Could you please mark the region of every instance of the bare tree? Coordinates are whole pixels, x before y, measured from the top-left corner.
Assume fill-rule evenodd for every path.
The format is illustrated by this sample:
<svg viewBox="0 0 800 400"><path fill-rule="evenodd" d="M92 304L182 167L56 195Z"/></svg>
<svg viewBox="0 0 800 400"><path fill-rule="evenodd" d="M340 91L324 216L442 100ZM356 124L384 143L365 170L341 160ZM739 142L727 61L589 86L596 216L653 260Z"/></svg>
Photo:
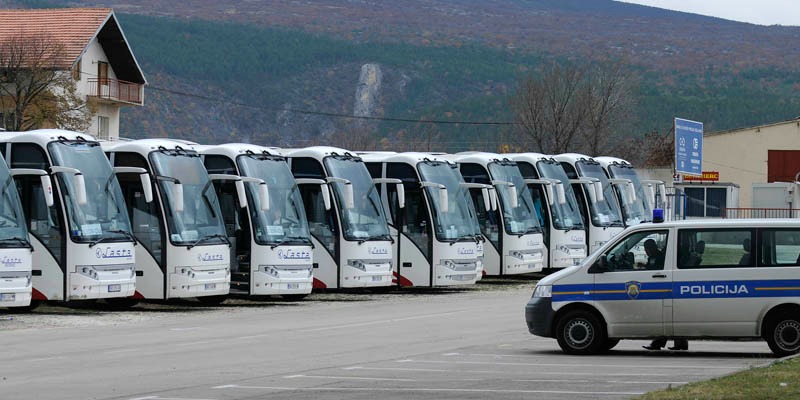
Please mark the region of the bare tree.
<svg viewBox="0 0 800 400"><path fill-rule="evenodd" d="M608 146L612 138L620 139L620 132L614 132L615 127L619 127L631 116L634 103L634 80L625 68L625 64L621 61L606 60L599 63L588 81L588 95L586 121L585 126L582 130L583 152L592 155L600 155L609 150Z"/></svg>
<svg viewBox="0 0 800 400"><path fill-rule="evenodd" d="M78 93L71 71L71 62L67 61L63 44L45 32L33 33L19 33L0 40L0 111L11 112L13 116L9 130L26 130L49 126L82 131L90 126L93 106L87 103Z"/></svg>
<svg viewBox="0 0 800 400"><path fill-rule="evenodd" d="M538 151L550 154L577 151L595 155L607 150L608 143L620 121L629 114L633 90L622 62L603 61L597 65L589 64L579 65L570 63L562 64L555 62L543 65L536 75L527 76L510 99L510 106L519 130Z"/></svg>

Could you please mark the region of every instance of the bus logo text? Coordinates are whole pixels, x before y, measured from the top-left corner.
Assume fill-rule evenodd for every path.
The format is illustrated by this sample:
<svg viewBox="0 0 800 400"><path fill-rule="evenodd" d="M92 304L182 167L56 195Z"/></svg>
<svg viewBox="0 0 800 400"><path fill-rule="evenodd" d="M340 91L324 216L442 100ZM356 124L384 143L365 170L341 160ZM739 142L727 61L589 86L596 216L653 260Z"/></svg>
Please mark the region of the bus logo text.
<svg viewBox="0 0 800 400"><path fill-rule="evenodd" d="M306 250L289 249L283 250L285 249L280 249L277 253L278 258L283 259L301 259L306 260L311 258L311 254L310 251Z"/></svg>
<svg viewBox="0 0 800 400"><path fill-rule="evenodd" d="M368 253L372 255L388 255L388 248L382 247L369 247L368 249Z"/></svg>
<svg viewBox="0 0 800 400"><path fill-rule="evenodd" d="M95 251L96 258L101 259L127 258L132 258L132 249L127 249L121 248L115 249L111 247L98 247Z"/></svg>
<svg viewBox="0 0 800 400"><path fill-rule="evenodd" d="M19 257L12 257L6 256L1 258L0 260L0 264L1 264L6 267L12 267L23 262L22 261Z"/></svg>
<svg viewBox="0 0 800 400"><path fill-rule="evenodd" d="M219 261L223 261L224 259L223 255L221 254L200 253L202 254L198 254L198 261L206 262Z"/></svg>

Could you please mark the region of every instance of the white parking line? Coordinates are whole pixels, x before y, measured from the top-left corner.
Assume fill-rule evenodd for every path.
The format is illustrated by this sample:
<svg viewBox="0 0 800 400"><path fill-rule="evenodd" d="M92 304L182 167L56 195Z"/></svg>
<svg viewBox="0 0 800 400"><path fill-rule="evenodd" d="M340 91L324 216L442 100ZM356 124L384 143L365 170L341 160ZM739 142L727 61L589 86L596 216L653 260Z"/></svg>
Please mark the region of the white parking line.
<svg viewBox="0 0 800 400"><path fill-rule="evenodd" d="M105 351L104 354L118 354L122 353L135 352L140 350L142 349L122 349L120 350L115 350Z"/></svg>
<svg viewBox="0 0 800 400"><path fill-rule="evenodd" d="M141 397L129 399L130 400L216 400L214 399L207 399L185 398L163 397L155 396L149 396L145 397Z"/></svg>
<svg viewBox="0 0 800 400"><path fill-rule="evenodd" d="M508 375L508 371L486 370L458 370L436 369L412 368L397 368L375 367L369 367L357 366L342 368L349 370L357 369L368 370L406 371L413 372L432 372L455 373L493 374L499 374ZM627 377L638 376L651 376L655 377L666 376L670 376L669 374L657 373L604 373L600 375L596 372L574 372L568 371L558 372L536 371L532 373L527 373L527 375L539 375L580 376L623 376Z"/></svg>
<svg viewBox="0 0 800 400"><path fill-rule="evenodd" d="M170 328L170 331L174 331L178 332L185 331L198 330L203 329L203 328L199 326L194 326L196 327L175 328Z"/></svg>
<svg viewBox="0 0 800 400"><path fill-rule="evenodd" d="M385 388L363 387L340 388L338 387L310 387L306 388L292 387L268 386L228 385L214 387L214 389L240 389L263 390L298 391L312 391L316 392L325 391L332 392L336 391L343 392L426 392L473 393L503 393L526 394L560 394L583 395L609 395L618 396L623 395L630 396L643 394L646 392L596 392L544 390L523 390L501 389L471 389L449 388Z"/></svg>
<svg viewBox="0 0 800 400"><path fill-rule="evenodd" d="M456 311L441 313L421 315L403 318L397 318L359 323L348 324L342 325L338 325L316 328L301 330L299 332L307 333L308 332L315 332L329 330L349 328L360 327L374 325L379 325L389 323L436 317L461 313L468 311L466 309L461 311Z"/></svg>
<svg viewBox="0 0 800 400"><path fill-rule="evenodd" d="M395 362L406 363L410 362L417 363L455 364L472 364L495 365L528 366L553 367L589 367L594 368L598 367L605 368L629 368L633 365L627 364L560 364L538 363L493 362L473 361L451 361L429 360L424 360L402 359ZM739 369L739 367L708 366L704 365L636 365L635 368L668 369L708 369L731 370Z"/></svg>
<svg viewBox="0 0 800 400"><path fill-rule="evenodd" d="M54 357L50 357L40 358L28 359L24 361L31 362L35 362L46 361L64 359L65 357L63 356L56 356Z"/></svg>
<svg viewBox="0 0 800 400"><path fill-rule="evenodd" d="M321 379L349 380L360 380L383 381L394 381L415 382L418 380L414 379L393 378L367 377L357 377L335 376L306 375L292 375L283 377L286 379L302 378Z"/></svg>
<svg viewBox="0 0 800 400"><path fill-rule="evenodd" d="M575 380L565 379L561 380L539 379L517 379L515 380L510 380L513 382L560 382L583 383L607 383L630 384L663 384L684 385L690 382L664 381L629 381L607 380Z"/></svg>
<svg viewBox="0 0 800 400"><path fill-rule="evenodd" d="M211 343L210 341L197 341L193 342L177 343L174 345L179 346L190 346L206 344Z"/></svg>

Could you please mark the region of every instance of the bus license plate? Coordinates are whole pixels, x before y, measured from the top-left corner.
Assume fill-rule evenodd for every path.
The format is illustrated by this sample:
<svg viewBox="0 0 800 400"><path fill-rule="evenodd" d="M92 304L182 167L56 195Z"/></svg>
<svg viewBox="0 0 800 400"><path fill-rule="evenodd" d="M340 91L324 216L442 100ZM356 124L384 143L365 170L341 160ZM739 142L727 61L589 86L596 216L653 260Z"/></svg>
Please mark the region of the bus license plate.
<svg viewBox="0 0 800 400"><path fill-rule="evenodd" d="M299 289L299 283L288 283L287 286L288 289Z"/></svg>
<svg viewBox="0 0 800 400"><path fill-rule="evenodd" d="M216 288L216 283L209 283L205 284L205 290L215 290Z"/></svg>
<svg viewBox="0 0 800 400"><path fill-rule="evenodd" d="M383 276L372 276L372 281L375 282L382 281Z"/></svg>
<svg viewBox="0 0 800 400"><path fill-rule="evenodd" d="M14 301L15 299L15 293L4 293L0 294L0 301Z"/></svg>
<svg viewBox="0 0 800 400"><path fill-rule="evenodd" d="M108 292L120 292L121 290L121 285L119 284L111 284L113 285L108 285Z"/></svg>

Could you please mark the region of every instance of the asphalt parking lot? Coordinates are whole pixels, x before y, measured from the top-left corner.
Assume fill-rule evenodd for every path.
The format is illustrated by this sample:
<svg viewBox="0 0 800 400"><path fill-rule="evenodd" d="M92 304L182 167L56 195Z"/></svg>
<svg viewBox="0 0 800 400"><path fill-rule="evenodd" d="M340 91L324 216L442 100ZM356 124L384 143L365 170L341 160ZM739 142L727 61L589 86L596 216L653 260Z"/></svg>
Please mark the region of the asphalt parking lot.
<svg viewBox="0 0 800 400"><path fill-rule="evenodd" d="M64 309L62 314L58 309L0 321L0 336L5 348L0 354L0 390L3 399L134 399L145 400L310 399L531 399L623 399L654 390L715 377L773 361L767 345L761 342L690 342L690 352L650 352L641 348L645 341L624 341L609 354L600 356L568 356L561 353L555 340L533 337L526 331L523 310L532 285L521 282L471 290L429 291L321 295L299 303L275 301L259 302L229 300L221 307L205 308L182 304L137 306L134 310L122 312Z"/></svg>

